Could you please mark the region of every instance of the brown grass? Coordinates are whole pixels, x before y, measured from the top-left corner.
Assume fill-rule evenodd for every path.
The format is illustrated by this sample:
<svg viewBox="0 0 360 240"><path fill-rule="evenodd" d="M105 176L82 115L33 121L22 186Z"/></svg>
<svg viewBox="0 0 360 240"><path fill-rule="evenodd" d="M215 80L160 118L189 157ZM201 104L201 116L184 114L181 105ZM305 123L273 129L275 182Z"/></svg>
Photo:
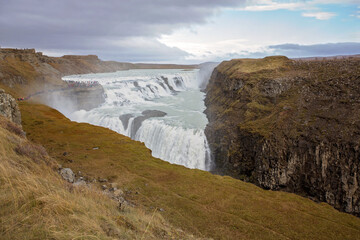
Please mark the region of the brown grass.
<svg viewBox="0 0 360 240"><path fill-rule="evenodd" d="M6 120L6 118L2 116L0 116L0 127L4 128L14 134L21 137L25 137L25 132L23 131L21 126L16 124L13 122Z"/></svg>
<svg viewBox="0 0 360 240"><path fill-rule="evenodd" d="M308 199L292 194L281 192L266 191L255 186L229 177L217 176L203 171L187 169L181 166L173 165L150 156L150 152L142 143L136 142L107 129L90 125L71 122L58 112L45 106L26 103L20 105L22 112L24 128L28 132L28 137L41 144L48 150L49 154L65 166L84 173L90 178L106 178L127 190L127 198L138 206L143 206L149 217L149 222L155 208L166 210L161 213L165 220L177 227L198 236L219 239L355 239L360 235L360 220L353 216L339 212L326 204L317 204ZM148 227L161 235L161 231ZM121 221L123 225L128 225L125 221ZM94 151L93 146L100 147ZM144 224L144 231L148 225ZM68 153L65 157L64 152Z"/></svg>
<svg viewBox="0 0 360 240"><path fill-rule="evenodd" d="M140 208L127 207L122 211L118 210L117 203L95 188L91 187L75 187L61 179L58 173L54 169L58 167L56 162L48 156L43 148L15 135L0 127L0 239L18 240L30 239L159 239L159 232L164 239L193 239L193 237L181 231L174 228L169 224L157 213L150 215Z"/></svg>
<svg viewBox="0 0 360 240"><path fill-rule="evenodd" d="M14 150L18 155L25 156L32 159L33 160L38 162L38 159L46 159L46 158L48 155L44 147L40 145L31 143L26 141L20 141L14 149Z"/></svg>

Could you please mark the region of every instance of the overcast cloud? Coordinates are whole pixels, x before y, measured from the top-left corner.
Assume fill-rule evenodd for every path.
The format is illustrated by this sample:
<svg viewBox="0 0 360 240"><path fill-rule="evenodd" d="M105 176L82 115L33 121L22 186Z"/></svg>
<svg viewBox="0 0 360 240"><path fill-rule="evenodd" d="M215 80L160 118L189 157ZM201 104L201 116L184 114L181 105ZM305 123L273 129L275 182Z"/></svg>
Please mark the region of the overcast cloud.
<svg viewBox="0 0 360 240"><path fill-rule="evenodd" d="M333 5L326 6L323 0L275 0L269 1L257 0L92 0L0 0L0 47L33 48L51 55L59 56L65 54L95 54L105 60L113 60L139 62L168 62L191 63L238 56L258 57L266 54L313 55L327 55L360 53L357 43L352 44L316 45L323 42L325 38L327 42L356 42L360 37L359 20L356 16L359 7L354 8L359 0L330 1ZM275 11L271 17L267 13ZM281 44L288 42L294 44ZM338 8L344 3L343 8Z"/></svg>
<svg viewBox="0 0 360 240"><path fill-rule="evenodd" d="M205 23L207 18L213 15L222 7L238 6L242 1L234 0L183 0L179 1L159 0L131 0L127 1L111 0L60 0L0 0L0 46L19 47L33 47L46 50L53 53L95 53L106 59L113 59L133 61L147 60L152 56L152 61L180 58L189 54L177 48L169 48L155 39L162 34L169 34L175 29L192 25Z"/></svg>
<svg viewBox="0 0 360 240"><path fill-rule="evenodd" d="M329 43L325 44L304 45L294 44L283 44L279 45L269 46L270 49L275 51L276 53L292 57L299 57L322 56L327 56L330 52L334 55L345 55L360 54L360 43Z"/></svg>

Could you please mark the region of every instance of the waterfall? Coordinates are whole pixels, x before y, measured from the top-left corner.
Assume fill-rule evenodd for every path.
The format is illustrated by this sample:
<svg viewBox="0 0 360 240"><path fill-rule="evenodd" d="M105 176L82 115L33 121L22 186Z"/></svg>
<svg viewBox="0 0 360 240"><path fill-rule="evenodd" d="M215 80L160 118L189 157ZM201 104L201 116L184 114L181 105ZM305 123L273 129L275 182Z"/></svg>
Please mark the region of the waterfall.
<svg viewBox="0 0 360 240"><path fill-rule="evenodd" d="M198 70L185 71L179 70L132 70L113 73L78 75L64 77L63 80L80 81L97 81L104 87L106 101L102 106L88 111L82 110L74 112L68 116L72 121L85 122L105 127L144 143L152 152L153 156L177 164L183 165L189 168L195 168L205 170L210 170L210 153L204 129L208 121L203 113L205 107L203 101L204 95L199 88L201 83L198 79Z"/></svg>

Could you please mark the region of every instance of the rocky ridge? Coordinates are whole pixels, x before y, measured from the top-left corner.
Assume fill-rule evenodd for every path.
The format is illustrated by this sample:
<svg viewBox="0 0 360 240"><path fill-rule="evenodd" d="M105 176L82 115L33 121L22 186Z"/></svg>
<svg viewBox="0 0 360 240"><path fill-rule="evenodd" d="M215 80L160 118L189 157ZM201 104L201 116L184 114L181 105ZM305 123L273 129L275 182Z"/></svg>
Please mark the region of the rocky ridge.
<svg viewBox="0 0 360 240"><path fill-rule="evenodd" d="M284 57L268 57L263 59L239 59L221 63L214 71L207 89L207 95L205 101L207 108L206 113L209 119L209 123L205 130L216 165L214 171L252 182L266 189L281 190L292 192L320 201L326 202L338 209L355 215L360 216L360 149L360 57L336 59L306 60L291 60Z"/></svg>

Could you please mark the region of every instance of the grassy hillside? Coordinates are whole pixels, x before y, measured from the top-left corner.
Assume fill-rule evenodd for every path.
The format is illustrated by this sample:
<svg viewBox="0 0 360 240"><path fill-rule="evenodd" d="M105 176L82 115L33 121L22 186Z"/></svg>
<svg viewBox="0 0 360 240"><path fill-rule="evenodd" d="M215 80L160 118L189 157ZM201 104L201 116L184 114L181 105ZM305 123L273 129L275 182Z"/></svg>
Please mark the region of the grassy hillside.
<svg viewBox="0 0 360 240"><path fill-rule="evenodd" d="M64 181L56 171L58 165L55 160L50 157L42 146L34 144L25 139L22 131L19 127L0 116L0 239L67 239L157 239L161 238L176 239L194 239L192 236L174 228L170 225L154 210L149 214L140 208L128 207L120 211L116 202L95 188L75 187Z"/></svg>
<svg viewBox="0 0 360 240"><path fill-rule="evenodd" d="M360 234L360 219L335 210L327 204L317 203L290 193L267 191L250 184L228 177L213 175L205 171L187 169L181 166L173 165L152 157L149 150L141 143L133 141L108 129L85 124L72 122L55 110L45 106L22 102L20 106L23 119L23 126L28 138L44 146L50 155L65 167L69 167L76 172L81 171L89 180L106 178L113 183L117 183L124 191L127 199L139 209L143 209L146 214L152 214L156 208L166 220L176 227L200 237L210 237L216 239L356 239ZM104 216L111 223L112 216L117 213L111 203L104 200L99 201L76 195L74 201L84 204L87 210L60 206L57 211L58 202L67 204L67 201L55 201L57 197L50 202L56 207L54 211L64 214L59 226L50 222L48 226L56 232L69 228L80 229L89 223L77 220L82 216L90 216L93 221ZM55 172L39 170L39 182L44 183L44 197L49 190L47 182L49 178L57 178ZM100 222L91 222L93 227L88 234L98 234ZM26 221L38 211L27 213L17 219ZM64 198L70 201L72 197L63 189ZM52 208L46 208L45 213L52 213ZM6 203L16 209L19 205L14 204ZM15 199L21 197L21 193L16 193ZM29 187L29 194L36 190ZM12 188L15 184L8 184L8 189ZM76 226L72 223L73 219L77 219ZM8 177L0 181L5 184ZM57 186L61 187L65 183L60 182ZM23 176L18 175L19 182ZM45 206L39 202L38 207ZM11 195L5 198L11 200ZM6 228L11 230L15 226ZM32 226L31 223L23 226ZM102 183L97 183L99 188Z"/></svg>

